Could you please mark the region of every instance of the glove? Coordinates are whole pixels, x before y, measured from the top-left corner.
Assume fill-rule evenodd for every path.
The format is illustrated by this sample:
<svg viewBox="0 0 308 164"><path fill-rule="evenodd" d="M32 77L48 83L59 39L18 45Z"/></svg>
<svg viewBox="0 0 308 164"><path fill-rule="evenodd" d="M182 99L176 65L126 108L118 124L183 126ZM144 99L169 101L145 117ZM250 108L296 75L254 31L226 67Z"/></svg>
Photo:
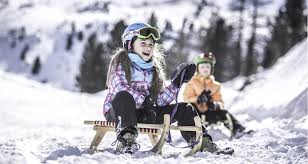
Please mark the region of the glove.
<svg viewBox="0 0 308 164"><path fill-rule="evenodd" d="M154 103L151 98L150 96L146 96L144 101L142 105L142 106L144 109L149 108L154 108Z"/></svg>
<svg viewBox="0 0 308 164"><path fill-rule="evenodd" d="M196 70L196 66L197 65L193 64L182 63L182 65L181 63L173 73L171 76L171 83L175 85L178 88L182 87L181 86L184 82L188 82L193 76ZM184 70L185 70L185 75L184 73L183 79L181 79L181 75Z"/></svg>
<svg viewBox="0 0 308 164"><path fill-rule="evenodd" d="M140 122L147 123L153 123L151 124L155 123L156 119L156 114L154 106L154 102L152 100L150 96L147 96L144 101L142 105L143 109L142 110L141 108L142 112L140 116Z"/></svg>
<svg viewBox="0 0 308 164"><path fill-rule="evenodd" d="M211 94L210 96L211 92L210 90L205 90L198 96L197 100L197 104L207 103L211 101L212 101L212 97Z"/></svg>
<svg viewBox="0 0 308 164"><path fill-rule="evenodd" d="M207 103L208 109L210 111L215 111L219 109L220 108L218 102L212 101L211 101Z"/></svg>

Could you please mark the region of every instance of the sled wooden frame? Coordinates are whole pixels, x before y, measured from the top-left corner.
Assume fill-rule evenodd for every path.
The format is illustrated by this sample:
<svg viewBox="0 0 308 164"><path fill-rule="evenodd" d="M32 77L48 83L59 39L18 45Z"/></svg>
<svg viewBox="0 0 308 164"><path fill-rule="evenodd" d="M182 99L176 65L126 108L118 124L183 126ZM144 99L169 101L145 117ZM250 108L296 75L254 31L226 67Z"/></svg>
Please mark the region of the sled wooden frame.
<svg viewBox="0 0 308 164"><path fill-rule="evenodd" d="M153 147L149 151L152 152L156 154L162 154L162 148L164 145L166 141L168 134L170 130L191 131L195 131L196 133L196 140L197 144L193 145L189 152L188 152L183 156L187 157L193 155L198 151L200 150L202 143L202 124L201 120L199 116L194 117L195 126L178 126L170 125L170 115L166 114L164 116L164 123L162 124L150 124L138 123L137 125L139 133L140 134L146 134L149 136L151 143ZM83 123L89 125L94 125L92 129L96 131L96 133L93 139L89 148L93 152L97 151L97 148L100 143L105 135L108 131L115 131L115 123L113 122L101 121L87 121L87 120Z"/></svg>
<svg viewBox="0 0 308 164"><path fill-rule="evenodd" d="M232 120L231 116L228 112L226 115L226 119L225 122L221 121L219 121L215 124L218 125L221 123L228 123L230 128L230 131L233 131L234 126ZM201 120L202 124L206 127L210 126L208 122L206 122L206 117L203 113L201 116ZM229 137L229 140L232 140L232 132Z"/></svg>

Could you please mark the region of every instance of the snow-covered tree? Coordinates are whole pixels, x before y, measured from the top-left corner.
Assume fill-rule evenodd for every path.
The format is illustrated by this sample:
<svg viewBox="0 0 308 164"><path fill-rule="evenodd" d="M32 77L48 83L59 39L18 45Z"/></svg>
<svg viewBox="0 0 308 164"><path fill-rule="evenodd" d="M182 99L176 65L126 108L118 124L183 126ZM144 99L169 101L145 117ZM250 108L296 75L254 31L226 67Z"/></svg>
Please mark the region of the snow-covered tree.
<svg viewBox="0 0 308 164"><path fill-rule="evenodd" d="M105 89L107 75L108 61L104 56L104 47L103 43L99 42L96 37L96 33L92 33L89 37L84 49L83 56L82 64L80 66L80 73L78 77L77 78L78 86L80 87L80 91L82 92L95 93L104 89Z"/></svg>

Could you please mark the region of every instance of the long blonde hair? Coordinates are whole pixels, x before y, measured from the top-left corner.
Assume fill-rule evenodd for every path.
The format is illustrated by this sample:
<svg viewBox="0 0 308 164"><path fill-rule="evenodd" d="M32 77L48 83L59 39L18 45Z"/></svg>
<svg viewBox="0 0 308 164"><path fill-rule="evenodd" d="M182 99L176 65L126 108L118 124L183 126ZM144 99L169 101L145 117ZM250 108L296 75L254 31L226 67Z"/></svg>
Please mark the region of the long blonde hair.
<svg viewBox="0 0 308 164"><path fill-rule="evenodd" d="M161 90L165 87L166 73L165 74L166 67L164 55L164 51L163 47L159 44L156 43L153 50L153 55L152 59L154 63L154 66L152 84L150 94L152 99L156 100L157 96ZM129 60L128 56L128 52L127 50L122 48L118 48L115 52L110 62L108 71L107 75L107 79L106 83L109 88L111 84L111 80L115 70L118 66L121 63L124 68L125 73L129 86L131 82L131 73Z"/></svg>

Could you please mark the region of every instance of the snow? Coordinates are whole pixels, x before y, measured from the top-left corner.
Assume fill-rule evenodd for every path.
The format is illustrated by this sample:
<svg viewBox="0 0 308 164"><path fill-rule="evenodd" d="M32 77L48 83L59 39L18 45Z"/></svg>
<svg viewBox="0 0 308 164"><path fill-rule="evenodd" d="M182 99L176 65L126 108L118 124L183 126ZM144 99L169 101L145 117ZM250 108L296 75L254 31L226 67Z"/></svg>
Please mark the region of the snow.
<svg viewBox="0 0 308 164"><path fill-rule="evenodd" d="M282 111L279 108L287 105L288 101L293 99L306 89L307 89L308 85L308 69L307 38L288 52L285 57L279 59L278 63L271 69L258 74L254 78L258 80L244 90L248 90L238 95L239 101L233 104L231 111L232 110L239 112L239 111L251 112L252 117L256 112L267 113L271 115L275 113L279 114Z"/></svg>
<svg viewBox="0 0 308 164"><path fill-rule="evenodd" d="M229 133L223 126L210 126L209 130L215 141L221 147L231 147L236 150L233 156L204 153L199 152L192 157L184 158L183 154L187 149L174 148L167 144L163 148L163 155L156 155L139 152L133 155L124 154L120 155L113 154L114 147L110 145L115 139L115 133L108 133L105 137L99 148L106 151L90 154L86 151L94 135L91 125L83 125L83 120L105 120L101 112L106 91L94 95L72 92L60 89L48 84L44 84L28 79L23 76L5 72L0 68L0 102L1 106L0 141L0 163L27 163L31 164L40 163L94 163L117 163L121 162L130 163L307 163L307 129L308 120L307 111L307 53L307 39L292 49L273 67L256 75L256 80L241 93L236 90L243 81L243 77L224 84L224 97L227 102L234 101L233 105L229 103L229 110L246 126L257 131L253 135L229 141L228 137ZM140 135L137 140L141 146L141 150L147 150L151 147L149 139L144 135ZM174 143L178 146L186 146L178 131L172 131Z"/></svg>
<svg viewBox="0 0 308 164"><path fill-rule="evenodd" d="M219 147L231 147L235 149L234 156L216 155L208 153L197 153L192 157L184 158L183 154L187 149L174 148L167 144L163 147L163 156L140 153L133 154L114 155L112 143L115 139L115 134L108 133L99 148L106 151L93 154L89 154L87 150L95 133L91 126L83 125L83 120L104 120L102 109L106 91L93 95L76 92L75 79L86 40L78 41L76 37L73 39L74 45L70 51L65 50L67 36L72 32L71 26L74 21L76 28L76 32L83 31L86 39L92 32L97 31L100 40L107 40L113 24L121 19L126 19L127 23L137 21L147 21L153 11L158 18L158 27L163 30L166 19L171 22L175 31L181 29L183 18L188 18L196 27L209 25L208 21L212 10L221 10L220 14L226 18L227 23L233 23L237 18L237 14L227 10L226 5L231 0L214 2L221 7L204 9L199 18L193 18L197 1L170 0L134 1L113 0L109 7L109 13L94 11L78 12L82 9L92 4L98 0L81 1L77 0L18 0L9 2L9 6L0 10L0 91L0 112L0 164L15 163L27 163L31 164L42 163L115 163L123 162L128 163L308 163L307 156L308 149L307 142L308 119L307 112L308 72L307 39L295 46L269 70L262 70L253 77L254 81L241 92L238 91L246 79L241 77L223 84L223 94L227 109L245 126L256 131L253 135L229 141L229 131L221 125L208 127L209 131ZM263 14L272 18L284 1L276 1L262 10ZM38 76L32 76L30 72L34 59L39 56L42 61L42 70ZM149 150L151 147L149 139L145 135L141 135L137 138L142 150ZM178 146L186 146L178 131L172 131L174 143ZM24 62L20 61L20 53L27 44L30 49ZM26 37L22 40L17 39L21 31L21 27L26 27ZM246 39L250 37L250 29L248 23L243 35ZM258 33L268 36L268 31L261 27ZM250 21L249 13L245 13L244 20ZM172 42L166 42L165 48L172 47ZM16 48L10 47L16 40ZM10 30L15 30L14 34L10 34ZM143 3L149 4L144 8ZM43 85L40 81L48 82Z"/></svg>
<svg viewBox="0 0 308 164"><path fill-rule="evenodd" d="M86 40L91 34L96 31L100 40L106 41L110 37L109 34L115 23L122 19L128 24L132 22L147 22L153 12L157 18L157 24L160 30L164 29L166 21L171 22L174 31L181 30L184 18L187 18L187 25L193 22L195 30L201 27L207 27L210 25L209 20L213 11L218 11L221 16L225 17L228 24L234 23L238 18L238 13L229 10L227 6L232 0L218 1L208 1L211 3L216 3L217 7L210 7L203 9L198 18L193 17L196 10L196 5L201 1L197 0L190 1L176 0L154 0L150 1L140 0L129 1L117 0L110 1L108 8L110 12L95 10L95 3L105 3L109 1L87 0L88 1L73 0L67 0L63 1L55 0L15 0L9 2L7 7L0 10L0 47L1 51L0 56L0 64L5 66L5 71L23 74L29 78L50 83L55 87L62 88L73 91L78 91L76 84L76 77L79 73L79 66ZM84 40L80 41L74 36L72 49L68 50L65 49L68 35L72 33L72 24L73 22L77 31L72 35L76 36L78 32L83 32ZM283 1L276 1L263 9L262 13L271 18L277 13L277 9L281 6ZM38 75L32 75L31 70L36 57L40 57L42 68ZM29 48L24 62L19 59L22 51L27 44ZM250 36L251 31L248 24L243 27L245 27L243 37L247 40ZM21 40L17 39L22 27L25 29L25 39ZM264 35L268 34L268 28L260 28L257 32ZM172 46L174 41L170 41L164 45L166 51ZM245 13L244 18L247 22L251 21L249 13ZM81 11L86 8L91 8L94 10L85 11ZM9 46L16 42L15 49ZM197 50L186 50L192 54ZM184 32L191 32L187 26ZM15 31L15 34L9 34L10 32ZM90 28L86 27L91 24ZM263 20L267 20L265 16Z"/></svg>

